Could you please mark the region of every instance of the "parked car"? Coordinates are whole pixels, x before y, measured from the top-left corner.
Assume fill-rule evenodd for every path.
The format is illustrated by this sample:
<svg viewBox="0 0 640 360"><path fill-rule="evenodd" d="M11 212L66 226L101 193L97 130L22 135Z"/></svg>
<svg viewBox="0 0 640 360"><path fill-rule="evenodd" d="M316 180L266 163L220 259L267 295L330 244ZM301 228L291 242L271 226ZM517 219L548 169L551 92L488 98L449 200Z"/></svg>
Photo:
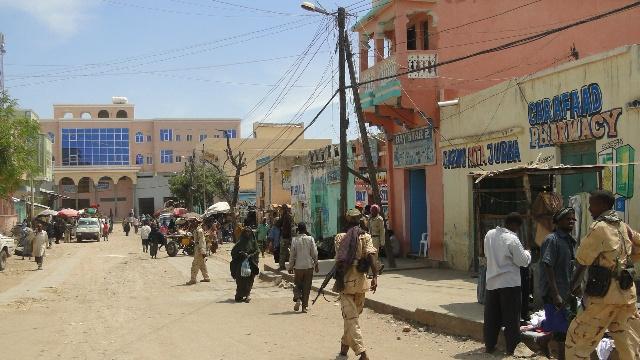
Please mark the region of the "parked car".
<svg viewBox="0 0 640 360"><path fill-rule="evenodd" d="M80 218L77 224L76 231L76 238L78 242L80 242L86 239L93 239L100 242L101 229L99 220L96 218Z"/></svg>
<svg viewBox="0 0 640 360"><path fill-rule="evenodd" d="M15 242L13 238L4 236L5 235L0 234L0 271L2 271L6 268L7 260L13 253L15 249Z"/></svg>

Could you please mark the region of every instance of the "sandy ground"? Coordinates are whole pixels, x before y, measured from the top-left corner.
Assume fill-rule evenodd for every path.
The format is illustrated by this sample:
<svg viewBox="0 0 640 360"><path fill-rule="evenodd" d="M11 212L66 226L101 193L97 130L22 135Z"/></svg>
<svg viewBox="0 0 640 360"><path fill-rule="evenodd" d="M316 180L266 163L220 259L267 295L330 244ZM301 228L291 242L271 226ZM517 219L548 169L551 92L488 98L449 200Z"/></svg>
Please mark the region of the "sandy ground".
<svg viewBox="0 0 640 360"><path fill-rule="evenodd" d="M183 285L188 278L192 258L184 256L169 258L162 249L156 261L142 253L138 236L127 237L116 231L109 242L59 244L49 251L44 271L33 271L35 264L15 256L10 258L7 271L0 274L0 359L182 359L193 358L216 359L336 359L342 328L340 309L332 297L330 303L320 299L307 315L293 312L290 291L256 279L251 304L233 302L235 284L229 275L226 249L211 257L207 263L213 282L187 286ZM471 340L434 333L425 328L410 326L410 332L402 332L407 324L365 309L361 321L368 353L372 359L493 359L502 357L483 354L481 344Z"/></svg>

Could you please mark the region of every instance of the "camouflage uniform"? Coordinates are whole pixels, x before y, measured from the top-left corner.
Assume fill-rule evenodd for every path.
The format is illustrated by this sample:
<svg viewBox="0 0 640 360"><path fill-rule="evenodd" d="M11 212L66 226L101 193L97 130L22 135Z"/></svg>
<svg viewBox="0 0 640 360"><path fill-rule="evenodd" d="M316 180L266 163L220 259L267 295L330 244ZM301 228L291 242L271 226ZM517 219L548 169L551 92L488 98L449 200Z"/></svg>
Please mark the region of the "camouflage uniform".
<svg viewBox="0 0 640 360"><path fill-rule="evenodd" d="M603 297L587 297L583 298L586 309L573 320L568 329L565 347L567 359L588 359L602 337L607 329L615 342L620 359L640 359L640 340L638 336L640 329L640 317L636 309L636 292L634 286L626 290L621 290L617 278L612 278L608 293ZM627 256L634 256L640 252L640 234L632 231L632 239L629 238L626 224L620 221L608 221L615 219L615 212L608 212L593 223L577 250L576 259L582 265L589 266L597 259L596 264L614 270L616 266L616 259L619 255L620 266L624 266ZM626 242L626 255L624 253L620 237Z"/></svg>
<svg viewBox="0 0 640 360"><path fill-rule="evenodd" d="M356 254L354 263L347 271L344 277L344 290L340 292L340 302L342 314L344 322L344 332L341 340L342 344L347 345L357 354L360 354L366 350L364 346L361 329L359 323L359 316L363 310L365 298L365 294L369 289L370 285L365 273L358 272L356 268L357 260L370 254L376 254L377 250L373 245L372 239L369 234L365 233L359 236L356 248ZM339 249L340 243L346 235L346 233L341 233L336 235L335 240L335 248Z"/></svg>
<svg viewBox="0 0 640 360"><path fill-rule="evenodd" d="M195 284L198 272L201 271L203 276L204 280L209 280L209 276L206 264L206 254L207 248L206 239L203 228L200 224L194 232L195 251L191 269L191 282Z"/></svg>

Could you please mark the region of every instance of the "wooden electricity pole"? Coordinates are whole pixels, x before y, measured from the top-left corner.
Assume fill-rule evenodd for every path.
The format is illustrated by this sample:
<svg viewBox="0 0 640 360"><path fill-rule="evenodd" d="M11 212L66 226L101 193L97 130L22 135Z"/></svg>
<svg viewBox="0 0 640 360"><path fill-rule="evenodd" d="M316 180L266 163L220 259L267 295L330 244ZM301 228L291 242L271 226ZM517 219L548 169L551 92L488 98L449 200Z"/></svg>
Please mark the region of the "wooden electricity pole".
<svg viewBox="0 0 640 360"><path fill-rule="evenodd" d="M346 101L345 60L346 51L345 44L346 34L345 27L346 13L345 8L339 7L337 13L338 35L339 73L339 99L340 129L340 197L339 201L338 232L342 232L346 225L346 220L345 216L347 211L348 197L347 193L348 189L347 183L349 178L347 158L347 130L349 123L347 116Z"/></svg>
<svg viewBox="0 0 640 360"><path fill-rule="evenodd" d="M343 44L349 71L351 86L353 96L360 134L362 142L364 155L367 167L368 179L372 190L373 202L380 207L380 214L384 217L382 207L379 187L377 181L377 177L376 164L373 163L370 144L363 113L361 103L351 50L351 46L349 40L348 35L345 31ZM392 245L389 239L385 239L385 252L391 269L396 267L394 255L392 249Z"/></svg>

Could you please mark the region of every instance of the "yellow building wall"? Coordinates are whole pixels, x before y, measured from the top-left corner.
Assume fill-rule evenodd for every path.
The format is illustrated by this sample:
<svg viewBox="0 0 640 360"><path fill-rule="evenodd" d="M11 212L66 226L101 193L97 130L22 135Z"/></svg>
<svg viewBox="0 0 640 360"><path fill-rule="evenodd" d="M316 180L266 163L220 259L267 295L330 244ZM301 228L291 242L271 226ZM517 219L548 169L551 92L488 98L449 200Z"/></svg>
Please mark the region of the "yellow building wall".
<svg viewBox="0 0 640 360"><path fill-rule="evenodd" d="M444 230L445 258L453 268L468 270L473 259L473 233L474 229L472 191L472 180L468 173L474 171L503 169L539 160L550 165L560 164L560 146L539 147L540 143L539 137L541 129L538 125L532 126L529 122L529 104L545 99L552 101L554 96L593 84L598 84L602 95L602 110L584 118L581 128L590 140L595 139L597 156L601 161L604 155L620 149L636 151L635 162L640 158L640 109L627 106L630 102L640 98L640 47L635 45L621 48L572 62L525 77L504 82L487 89L459 99L458 105L441 108L441 134L446 140L440 141L444 170L443 181L445 221ZM635 169L635 176L629 179L627 192L636 194L627 200L624 216L633 228L640 228L639 169ZM517 141L519 157L512 152L505 162L489 164L491 145L502 141L513 145ZM605 173L605 185L615 193L617 189L610 177ZM560 180L555 191L560 192ZM608 118L612 126L605 122Z"/></svg>

